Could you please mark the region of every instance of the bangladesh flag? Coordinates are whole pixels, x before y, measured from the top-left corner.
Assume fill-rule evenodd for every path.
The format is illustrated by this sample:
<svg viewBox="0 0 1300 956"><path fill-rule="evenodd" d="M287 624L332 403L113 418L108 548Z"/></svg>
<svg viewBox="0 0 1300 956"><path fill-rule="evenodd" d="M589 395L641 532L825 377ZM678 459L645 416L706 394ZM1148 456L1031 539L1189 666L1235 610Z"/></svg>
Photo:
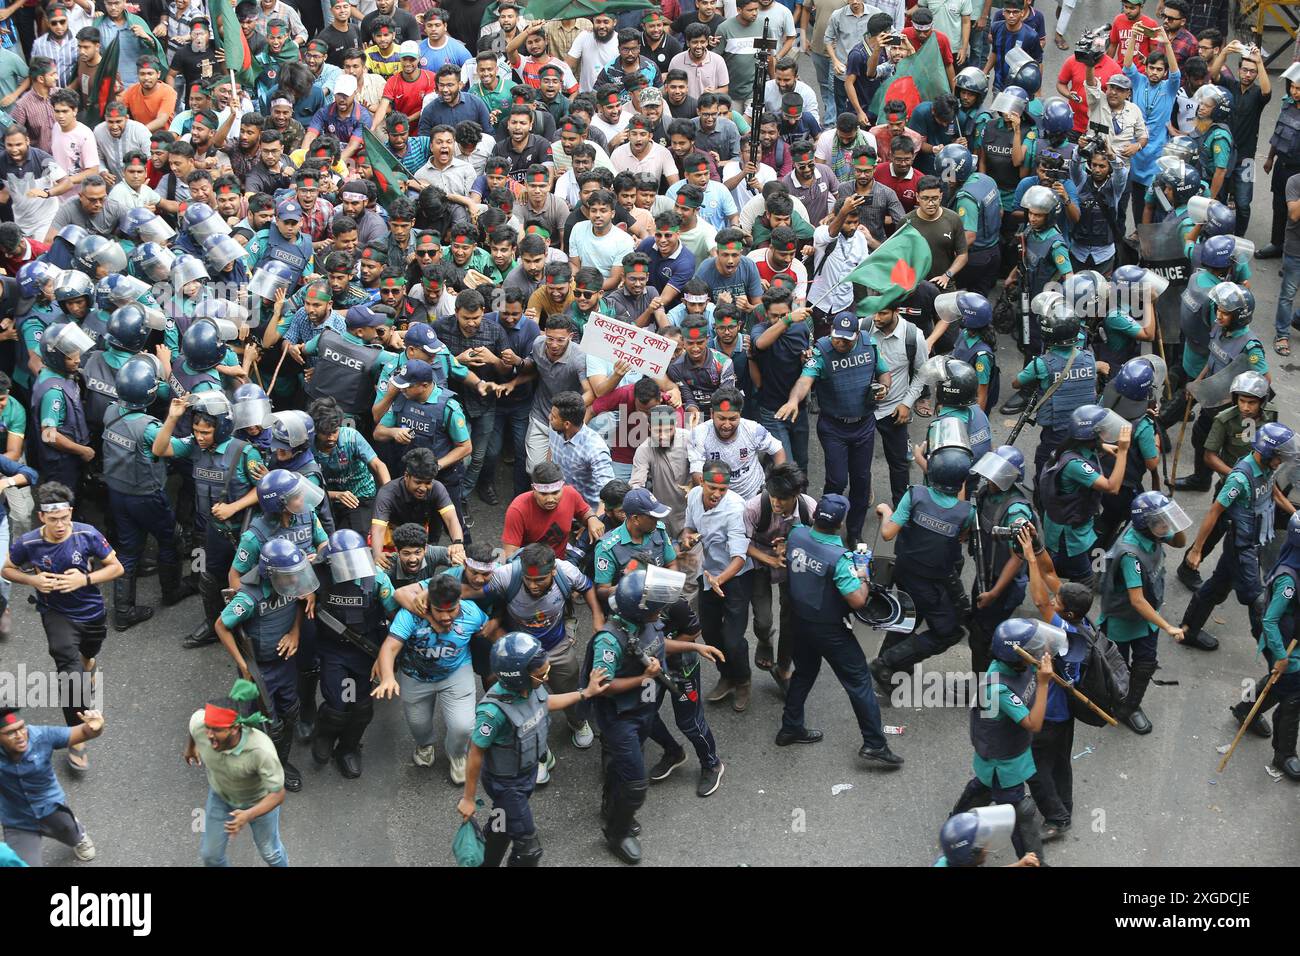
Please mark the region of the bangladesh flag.
<svg viewBox="0 0 1300 956"><path fill-rule="evenodd" d="M929 246L924 237L909 223L905 223L895 234L883 243L843 280L875 290L885 290L865 297L857 303L856 312L859 317L865 318L906 297L914 291L919 281L929 273L932 261Z"/></svg>
<svg viewBox="0 0 1300 956"><path fill-rule="evenodd" d="M81 114L80 121L92 130L102 121L108 104L114 99L119 63L119 40L116 35L106 50L102 52L101 61L95 71Z"/></svg>
<svg viewBox="0 0 1300 956"><path fill-rule="evenodd" d="M902 100L906 104L909 117L921 102L925 102L950 91L944 66L936 37L932 32L930 36L915 54L904 58L898 62L892 80L879 88L870 106L872 116L881 116L884 102L894 99Z"/></svg>
<svg viewBox="0 0 1300 956"><path fill-rule="evenodd" d="M380 139L369 128L363 128L363 149L372 169L380 203L385 205L393 200L406 194L405 185L410 176L408 172Z"/></svg>
<svg viewBox="0 0 1300 956"><path fill-rule="evenodd" d="M210 0L210 8L212 19L212 27L217 44L224 54L226 71L234 71L237 82L242 86L252 88L256 79L252 55L236 15L234 0Z"/></svg>

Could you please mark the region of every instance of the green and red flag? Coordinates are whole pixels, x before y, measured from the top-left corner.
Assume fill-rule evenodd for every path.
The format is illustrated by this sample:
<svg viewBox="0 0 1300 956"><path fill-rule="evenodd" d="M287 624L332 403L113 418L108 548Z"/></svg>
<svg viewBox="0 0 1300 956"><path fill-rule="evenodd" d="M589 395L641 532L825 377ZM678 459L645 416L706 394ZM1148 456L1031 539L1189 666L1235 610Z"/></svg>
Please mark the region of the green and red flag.
<svg viewBox="0 0 1300 956"><path fill-rule="evenodd" d="M616 14L637 9L653 9L658 5L650 0L528 0L525 9L528 19L560 20L586 17L590 18L600 13Z"/></svg>
<svg viewBox="0 0 1300 956"><path fill-rule="evenodd" d="M212 19L212 27L218 47L224 54L226 71L233 71L238 83L242 86L251 88L255 84L256 73L253 67L253 57L235 12L235 0L210 0L210 11Z"/></svg>
<svg viewBox="0 0 1300 956"><path fill-rule="evenodd" d="M115 90L118 79L119 53L119 40L116 35L107 49L103 51L100 62L95 70L80 118L81 122L93 130L96 125L103 121L107 105L115 99Z"/></svg>
<svg viewBox="0 0 1300 956"><path fill-rule="evenodd" d="M921 280L928 276L932 262L930 248L924 237L911 223L905 223L897 232L883 243L842 281L864 286L871 290L883 290L867 296L857 302L856 311L859 317L868 317L911 294Z"/></svg>
<svg viewBox="0 0 1300 956"><path fill-rule="evenodd" d="M385 205L394 199L406 195L405 184L411 178L408 172L380 139L369 128L363 128L363 146L366 157L372 167L374 180L377 188L379 201Z"/></svg>
<svg viewBox="0 0 1300 956"><path fill-rule="evenodd" d="M870 106L872 116L881 116L885 101L897 99L905 102L909 117L921 102L929 101L942 94L950 92L946 72L936 37L932 33L917 52L900 60L890 81L879 88Z"/></svg>

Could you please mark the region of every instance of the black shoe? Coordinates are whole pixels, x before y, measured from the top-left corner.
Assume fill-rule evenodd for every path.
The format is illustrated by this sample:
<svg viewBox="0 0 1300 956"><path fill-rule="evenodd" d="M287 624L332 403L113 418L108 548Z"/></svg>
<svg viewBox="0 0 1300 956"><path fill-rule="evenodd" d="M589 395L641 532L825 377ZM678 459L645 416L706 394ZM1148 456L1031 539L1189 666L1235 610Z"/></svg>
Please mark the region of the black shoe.
<svg viewBox="0 0 1300 956"><path fill-rule="evenodd" d="M1272 726L1264 715L1260 714L1252 721L1248 732L1257 737L1265 739L1270 738L1272 734ZM1239 704L1229 708L1239 727L1242 725L1249 713L1250 708Z"/></svg>
<svg viewBox="0 0 1300 956"><path fill-rule="evenodd" d="M1270 242L1270 243L1261 248L1257 249L1254 254L1255 259L1264 260L1278 258L1282 256L1282 249L1275 244Z"/></svg>
<svg viewBox="0 0 1300 956"><path fill-rule="evenodd" d="M1294 781L1300 781L1300 758L1294 755L1290 755L1282 759L1280 763L1276 757L1275 757L1272 763L1273 767L1279 770L1290 779Z"/></svg>
<svg viewBox="0 0 1300 956"><path fill-rule="evenodd" d="M892 691L892 669L878 656L869 663L869 668L877 686L878 694L882 705L886 705Z"/></svg>
<svg viewBox="0 0 1300 956"><path fill-rule="evenodd" d="M999 412L1004 415L1017 415L1024 410L1028 400L1024 393L1017 391L1000 407Z"/></svg>
<svg viewBox="0 0 1300 956"><path fill-rule="evenodd" d="M477 492L481 501L491 506L495 506L500 504L500 499L494 485L489 483L479 484Z"/></svg>
<svg viewBox="0 0 1300 956"><path fill-rule="evenodd" d="M358 779L362 774L362 763L360 750L354 750L345 753L339 752L335 754L337 764L343 776L347 779Z"/></svg>
<svg viewBox="0 0 1300 956"><path fill-rule="evenodd" d="M154 609L150 607L136 606L125 612L120 612L115 608L113 614L113 626L115 631L121 633L138 624L146 622L153 617Z"/></svg>
<svg viewBox="0 0 1300 956"><path fill-rule="evenodd" d="M1152 731L1153 726L1142 710L1138 707L1125 717L1124 721L1131 730L1140 735L1144 735L1148 734Z"/></svg>
<svg viewBox="0 0 1300 956"><path fill-rule="evenodd" d="M668 778L675 769L685 763L687 759L686 751L683 749L673 753L666 751L660 759L651 769L649 773L649 781L654 782L659 782Z"/></svg>
<svg viewBox="0 0 1300 956"><path fill-rule="evenodd" d="M1177 478L1172 484L1175 491L1183 491L1204 492L1209 490L1211 486L1211 480L1207 477L1201 477L1194 475Z"/></svg>
<svg viewBox="0 0 1300 956"><path fill-rule="evenodd" d="M205 625L183 638L182 645L184 649L193 649L217 643L219 639L213 629L209 625Z"/></svg>
<svg viewBox="0 0 1300 956"><path fill-rule="evenodd" d="M1181 646L1207 651L1211 651L1216 650L1219 646L1219 642L1217 638L1201 629L1194 635L1186 635L1184 639L1181 643Z"/></svg>
<svg viewBox="0 0 1300 956"><path fill-rule="evenodd" d="M610 850L622 861L629 864L637 864L641 861L642 855L639 840L634 836L630 834L619 840L615 840L606 835L606 843Z"/></svg>
<svg viewBox="0 0 1300 956"><path fill-rule="evenodd" d="M285 784L285 789L290 792L297 792L301 791L303 784L303 779L300 773L294 765L286 761L283 765Z"/></svg>
<svg viewBox="0 0 1300 956"><path fill-rule="evenodd" d="M1058 822L1044 821L1040 829L1040 838L1044 843L1053 841L1059 839L1064 836L1071 826L1071 822L1067 820L1063 822Z"/></svg>
<svg viewBox="0 0 1300 956"><path fill-rule="evenodd" d="M716 791L720 784L725 768L723 763L719 762L716 766L709 768L702 768L697 786L697 796L704 798L709 796Z"/></svg>
<svg viewBox="0 0 1300 956"><path fill-rule="evenodd" d="M311 741L311 752L313 761L318 768L329 762L335 748L335 739L318 733Z"/></svg>
<svg viewBox="0 0 1300 956"><path fill-rule="evenodd" d="M639 821L633 815L629 827L629 833L634 837L639 837L642 831ZM607 806L601 805L600 815L602 820L607 820L608 814Z"/></svg>
<svg viewBox="0 0 1300 956"><path fill-rule="evenodd" d="M897 769L903 765L904 759L895 753L886 745L878 749L871 749L864 744L858 753L859 757L874 765L879 765L888 769Z"/></svg>
<svg viewBox="0 0 1300 956"><path fill-rule="evenodd" d="M814 744L823 741L824 735L821 731L802 728L796 731L788 731L783 729L776 734L775 742L777 746L787 746L795 743L806 744Z"/></svg>
<svg viewBox="0 0 1300 956"><path fill-rule="evenodd" d="M1180 582L1191 591L1197 591L1203 584L1203 580L1198 570L1192 568L1184 561L1179 564L1176 573L1177 577Z"/></svg>

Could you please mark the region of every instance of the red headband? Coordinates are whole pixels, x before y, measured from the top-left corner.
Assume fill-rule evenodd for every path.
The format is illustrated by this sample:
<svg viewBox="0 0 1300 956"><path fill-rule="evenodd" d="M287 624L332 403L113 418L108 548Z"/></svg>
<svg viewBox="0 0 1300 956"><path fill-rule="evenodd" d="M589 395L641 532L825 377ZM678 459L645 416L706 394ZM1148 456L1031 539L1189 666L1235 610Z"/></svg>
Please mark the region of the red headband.
<svg viewBox="0 0 1300 956"><path fill-rule="evenodd" d="M216 729L227 729L233 726L238 716L237 712L231 709L217 706L209 703L205 707L204 722L206 726Z"/></svg>

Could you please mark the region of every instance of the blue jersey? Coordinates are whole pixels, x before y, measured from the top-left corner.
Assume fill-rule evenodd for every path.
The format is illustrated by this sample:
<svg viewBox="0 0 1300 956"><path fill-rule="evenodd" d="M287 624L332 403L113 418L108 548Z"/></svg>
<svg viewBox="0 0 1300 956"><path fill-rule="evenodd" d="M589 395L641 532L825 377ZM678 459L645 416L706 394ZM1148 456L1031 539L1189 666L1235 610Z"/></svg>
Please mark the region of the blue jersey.
<svg viewBox="0 0 1300 956"><path fill-rule="evenodd" d="M57 574L72 569L87 573L93 571L92 560L103 561L114 551L104 535L92 525L74 521L72 531L66 539L55 545L44 540L41 527L30 531L11 544L10 559L15 565L33 572L47 572ZM97 586L84 586L69 592L36 593L37 607L39 611L52 610L76 622L89 622L105 616L106 610L102 595Z"/></svg>
<svg viewBox="0 0 1300 956"><path fill-rule="evenodd" d="M68 727L34 725L29 723L27 727L28 735L28 748L17 761L0 756L0 823L7 828L34 830L39 820L55 812L59 805L66 803L66 797L51 765L52 750L68 747L71 731Z"/></svg>
<svg viewBox="0 0 1300 956"><path fill-rule="evenodd" d="M471 637L479 632L488 621L487 615L472 602L460 601L460 613L447 633L436 633L431 622L404 609L399 611L388 633L405 644L397 659L397 665L405 674L418 680L433 682L444 680L469 662L468 644Z"/></svg>

